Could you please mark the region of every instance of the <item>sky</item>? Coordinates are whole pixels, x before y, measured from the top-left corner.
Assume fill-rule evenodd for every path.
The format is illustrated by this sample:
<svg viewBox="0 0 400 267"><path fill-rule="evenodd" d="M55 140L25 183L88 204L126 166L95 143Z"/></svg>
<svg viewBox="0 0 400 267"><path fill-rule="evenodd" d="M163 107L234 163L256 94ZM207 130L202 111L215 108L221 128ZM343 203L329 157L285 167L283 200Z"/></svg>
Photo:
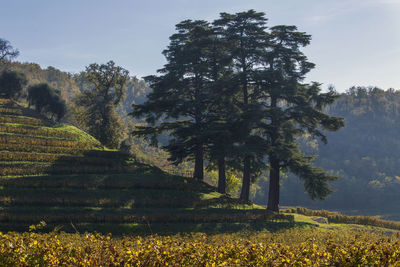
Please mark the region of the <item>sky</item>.
<svg viewBox="0 0 400 267"><path fill-rule="evenodd" d="M303 50L305 54L316 66L308 75L306 81L314 81L322 83L324 89L333 84L338 92L343 92L352 86L377 86L383 89L394 88L400 90L400 0L230 0L70 0L66 1L48 0L0 0L0 38L10 41L11 45L21 51L17 61L38 63L43 69L49 66L73 73L81 72L91 63L105 63L112 59L120 66L130 71L130 75L140 77L155 74L166 62L161 52L166 48L169 42L169 36L175 32L175 25L185 19L201 19L211 21L218 18L220 12L236 13L253 9L259 12L265 12L268 19L268 26L283 25L296 25L299 30L312 35L311 44Z"/></svg>

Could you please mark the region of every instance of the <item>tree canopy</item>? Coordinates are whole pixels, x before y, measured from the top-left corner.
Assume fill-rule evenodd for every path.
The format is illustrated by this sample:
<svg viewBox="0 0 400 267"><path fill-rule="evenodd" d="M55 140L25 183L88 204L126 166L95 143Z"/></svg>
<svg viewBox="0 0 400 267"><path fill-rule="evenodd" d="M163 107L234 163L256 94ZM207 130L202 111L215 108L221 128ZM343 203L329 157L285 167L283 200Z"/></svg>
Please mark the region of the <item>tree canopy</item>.
<svg viewBox="0 0 400 267"><path fill-rule="evenodd" d="M6 98L18 99L23 93L23 89L27 84L27 79L25 75L23 73L15 71L9 70L4 70L4 71L0 73L0 96Z"/></svg>
<svg viewBox="0 0 400 267"><path fill-rule="evenodd" d="M19 55L19 51L11 46L10 42L4 39L0 38L0 65L4 64L7 61L9 61L15 58Z"/></svg>
<svg viewBox="0 0 400 267"><path fill-rule="evenodd" d="M171 160L177 164L186 159L194 159L195 168L194 177L202 180L204 157L208 158L211 164L218 161L220 182L219 191L224 192L225 160L232 158L230 165L243 170L241 199L245 201L249 199L250 184L264 168L270 168L269 200L268 209L279 212L279 174L281 170L289 170L303 179L305 188L312 198L324 198L331 192L328 185L334 178L321 169L312 165L312 158L305 156L298 147L295 138L300 135L307 133L327 141L322 130L335 131L344 125L343 119L325 114L323 108L336 100L335 92L322 93L318 83L307 84L303 82L305 76L314 66L299 49L309 44L311 37L303 32L299 32L295 26L278 25L267 30L265 14L251 10L234 14L221 13L220 17L211 24L205 21L186 20L176 25L177 32L170 37L170 46L162 53L166 56L167 64L158 71L160 75L146 77L153 90L145 103L133 106L134 110L132 115L139 118L144 116L148 125L139 127L133 134L151 136L155 142L161 133L168 133L170 138L165 148L170 152Z"/></svg>
<svg viewBox="0 0 400 267"><path fill-rule="evenodd" d="M51 119L54 119L54 115L58 121L65 115L67 110L65 100L62 99L60 91L53 88L46 83L41 83L39 84L32 85L28 87L28 94L27 99L30 106L34 106L37 111L45 115L49 114Z"/></svg>
<svg viewBox="0 0 400 267"><path fill-rule="evenodd" d="M77 116L81 123L88 129L89 133L95 137L104 145L110 148L117 148L120 143L120 124L119 119L116 113L116 108L123 98L126 90L126 83L129 78L128 71L116 65L112 60L107 63L100 65L96 63L90 65L86 67L86 71L82 73L82 77L88 81L88 86L84 89L82 93L77 96L74 101L79 110Z"/></svg>

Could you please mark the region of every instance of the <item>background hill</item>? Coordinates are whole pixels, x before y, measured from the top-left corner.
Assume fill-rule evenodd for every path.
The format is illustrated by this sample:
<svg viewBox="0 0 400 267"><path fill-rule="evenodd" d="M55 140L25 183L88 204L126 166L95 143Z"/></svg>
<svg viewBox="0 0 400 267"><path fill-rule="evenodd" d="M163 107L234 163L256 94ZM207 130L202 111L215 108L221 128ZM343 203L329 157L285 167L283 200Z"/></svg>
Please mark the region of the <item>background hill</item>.
<svg viewBox="0 0 400 267"><path fill-rule="evenodd" d="M301 185L292 176L284 180L282 198L284 204L293 205L303 205L308 207L329 209L345 211L349 213L376 214L386 215L390 218L400 220L398 209L400 202L400 142L398 135L400 128L400 92L392 90L383 91L377 88L370 88L354 87L340 97L338 101L329 108L329 114L344 117L347 125L339 131L333 134L328 133L328 144L326 145L305 138L301 140L303 147L308 153L317 155L316 164L329 170L341 177L334 184L336 192L324 201L316 202L310 201L306 195L301 193Z"/></svg>
<svg viewBox="0 0 400 267"><path fill-rule="evenodd" d="M299 140L304 151L311 155L316 155L316 164L341 177L334 183L335 193L326 200L313 202L303 191L303 185L294 177L290 175L283 179L281 205L299 205L314 208L324 208L352 213L373 214L383 214L393 219L400 219L398 212L400 185L400 143L398 133L400 129L400 93L391 89L386 91L376 88L355 87L342 94L336 103L329 108L328 112L332 115L344 117L346 121L346 127L333 134L327 133L328 139L327 146L308 137L304 137ZM38 64L13 62L12 67L25 73L31 83L40 82L47 82L61 90L63 97L70 103L73 96L89 85L81 75L63 72L52 67L42 70ZM129 81L126 97L118 111L125 124L126 133L133 127L134 123L127 113L131 111L131 103L143 103L149 90L144 81L132 76ZM131 148L139 159L166 169L171 168L166 160L168 156L164 151L151 147L142 140L130 138ZM261 176L253 187L252 192L252 198L256 203L265 204L267 188L267 176ZM179 169L190 173L190 164ZM208 181L212 183L212 177L208 177Z"/></svg>

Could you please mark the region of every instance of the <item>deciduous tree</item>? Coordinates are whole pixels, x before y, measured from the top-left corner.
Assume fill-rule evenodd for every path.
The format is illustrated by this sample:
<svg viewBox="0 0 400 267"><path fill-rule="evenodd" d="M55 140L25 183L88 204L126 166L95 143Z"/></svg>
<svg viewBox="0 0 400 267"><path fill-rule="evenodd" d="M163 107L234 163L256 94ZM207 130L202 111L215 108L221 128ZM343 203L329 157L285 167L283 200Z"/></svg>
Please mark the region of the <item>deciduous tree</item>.
<svg viewBox="0 0 400 267"><path fill-rule="evenodd" d="M50 119L54 119L54 115L58 121L65 115L67 110L65 101L62 99L60 91L53 88L46 83L42 83L29 86L27 99L30 106L34 106L36 110L44 115L49 115Z"/></svg>
<svg viewBox="0 0 400 267"><path fill-rule="evenodd" d="M4 71L0 73L0 96L6 98L18 99L22 94L23 92L24 87L26 86L27 82L26 76L22 73L10 70L4 70Z"/></svg>
<svg viewBox="0 0 400 267"><path fill-rule="evenodd" d="M115 65L114 61L109 61L108 63L99 65L95 63L88 66L83 74L90 83L90 84L81 94L77 96L74 102L79 109L81 113L78 117L92 135L98 139L102 144L110 148L115 148L119 146L120 140L120 122L115 110L123 98L126 90L126 83L129 77L129 72L121 67Z"/></svg>
<svg viewBox="0 0 400 267"><path fill-rule="evenodd" d="M4 39L0 38L0 66L4 64L5 64L6 61L9 61L15 58L19 55L19 51L11 46L10 42Z"/></svg>

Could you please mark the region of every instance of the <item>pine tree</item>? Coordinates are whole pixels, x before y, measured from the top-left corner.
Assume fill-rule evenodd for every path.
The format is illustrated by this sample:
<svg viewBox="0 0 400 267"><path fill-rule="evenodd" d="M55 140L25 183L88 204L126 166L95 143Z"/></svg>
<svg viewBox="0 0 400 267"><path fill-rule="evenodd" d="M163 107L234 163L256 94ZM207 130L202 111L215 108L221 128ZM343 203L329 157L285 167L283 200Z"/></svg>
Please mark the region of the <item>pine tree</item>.
<svg viewBox="0 0 400 267"><path fill-rule="evenodd" d="M233 79L238 96L236 100L240 111L239 115L241 119L240 131L236 131L236 136L240 139L243 162L243 173L242 188L240 198L244 201L248 201L252 174L252 166L256 166L257 159L254 154L254 148L261 147L258 143L259 138L253 134L253 130L257 116L252 116L257 109L257 100L253 97L254 83L253 77L256 67L260 61L262 53L266 45L266 21L265 14L261 12L255 12L253 9L248 11L234 14L221 13L220 18L213 23L223 29L223 36L230 45L228 47L233 63L233 68L235 72L235 76Z"/></svg>
<svg viewBox="0 0 400 267"><path fill-rule="evenodd" d="M312 198L324 198L330 193L329 182L337 178L326 173L323 169L312 166L312 157L306 157L300 150L294 137L307 133L315 137L321 138L323 142L328 142L322 130L335 131L344 126L344 122L342 118L330 116L323 111L324 107L334 102L337 96L333 90L326 93L321 93L320 84L316 83L306 84L302 83L305 76L314 66L300 50L300 48L309 44L311 37L304 33L298 32L296 26L276 26L271 28L269 39L269 47L265 52L262 63L263 68L258 71L258 78L259 96L265 102L265 116L263 122L260 126L264 131L264 135L268 144L267 153L269 162L270 176L268 203L268 209L279 213L279 179L281 170L288 170L299 176L304 182L305 188Z"/></svg>
<svg viewBox="0 0 400 267"><path fill-rule="evenodd" d="M153 90L148 96L148 100L141 105L133 105L134 111L130 114L136 117L146 116L146 122L150 125L138 127L134 135L151 136L154 142L159 134L168 131L170 135L169 143L164 147L170 154L170 160L177 164L188 158L194 160L194 179L203 180L204 176L204 159L207 137L207 122L206 118L210 103L208 96L208 91L210 87L208 78L209 74L209 64L207 56L210 45L212 30L208 22L199 20L195 21L186 20L176 25L177 33L171 36L169 46L163 53L167 59L167 63L164 68L158 71L161 75L157 76L149 76L145 78Z"/></svg>

